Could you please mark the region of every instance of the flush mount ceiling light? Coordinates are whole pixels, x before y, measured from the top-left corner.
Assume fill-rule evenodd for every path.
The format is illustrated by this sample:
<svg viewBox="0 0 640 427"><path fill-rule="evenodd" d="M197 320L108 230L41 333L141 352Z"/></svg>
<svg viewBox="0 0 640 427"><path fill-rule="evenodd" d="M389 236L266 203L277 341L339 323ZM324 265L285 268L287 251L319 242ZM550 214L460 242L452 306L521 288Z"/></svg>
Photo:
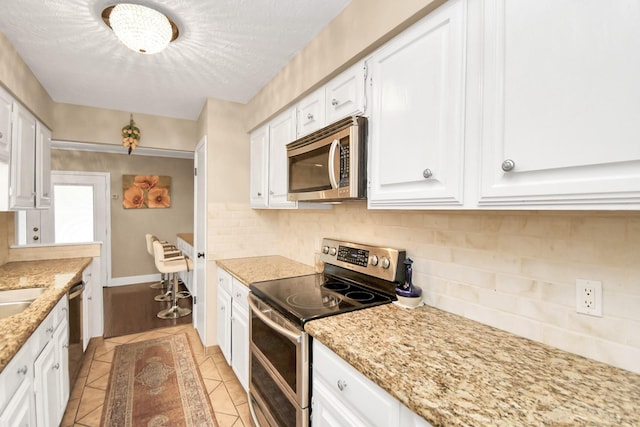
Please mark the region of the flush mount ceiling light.
<svg viewBox="0 0 640 427"><path fill-rule="evenodd" d="M163 14L151 8L135 4L123 3L108 7L102 11L102 17L105 23L112 29L119 40L132 50L145 54L152 54L160 52L167 47L169 43L177 38L179 33L176 24Z"/></svg>

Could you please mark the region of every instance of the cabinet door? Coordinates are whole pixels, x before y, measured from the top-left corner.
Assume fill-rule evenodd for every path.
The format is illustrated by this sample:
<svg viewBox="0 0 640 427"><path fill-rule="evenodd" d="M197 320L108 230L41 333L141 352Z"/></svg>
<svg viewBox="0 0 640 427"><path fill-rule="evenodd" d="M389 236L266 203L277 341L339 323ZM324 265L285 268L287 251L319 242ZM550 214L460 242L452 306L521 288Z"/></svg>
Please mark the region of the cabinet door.
<svg viewBox="0 0 640 427"><path fill-rule="evenodd" d="M36 408L36 420L38 426L53 426L58 424L54 421L57 419L58 406L55 398L59 392L58 373L59 365L56 367L56 352L53 344L49 341L35 361L34 366L35 375L34 381Z"/></svg>
<svg viewBox="0 0 640 427"><path fill-rule="evenodd" d="M308 96L298 103L296 109L296 116L297 130L296 134L298 138L321 128L326 125L325 114L325 91L323 87Z"/></svg>
<svg viewBox="0 0 640 427"><path fill-rule="evenodd" d="M366 113L365 83L367 70L367 66L362 62L357 64L330 81L326 87L326 122L330 124L350 115Z"/></svg>
<svg viewBox="0 0 640 427"><path fill-rule="evenodd" d="M232 358L232 368L246 392L248 391L249 379L248 373L249 369L249 336L248 311L241 306L234 298L233 303L233 312L231 326Z"/></svg>
<svg viewBox="0 0 640 427"><path fill-rule="evenodd" d="M454 0L446 3L376 52L371 59L372 109L370 120L371 138L369 207L390 207L415 208L448 205L459 205L463 204L464 104L466 3L461 0Z"/></svg>
<svg viewBox="0 0 640 427"><path fill-rule="evenodd" d="M13 101L12 97L0 87L0 161L8 162L10 158L11 138L11 120Z"/></svg>
<svg viewBox="0 0 640 427"><path fill-rule="evenodd" d="M312 403L311 418L313 427L365 427L367 426L356 413L354 413L344 406L338 396L331 392L329 387L322 381L314 378L312 389Z"/></svg>
<svg viewBox="0 0 640 427"><path fill-rule="evenodd" d="M27 380L22 382L20 386L11 398L5 408L0 414L0 425L4 427L35 427L36 425L33 400L32 383L31 377Z"/></svg>
<svg viewBox="0 0 640 427"><path fill-rule="evenodd" d="M59 425L62 420L63 415L70 396L69 369L68 355L69 331L66 317L58 326L55 331L52 343L54 345L56 356L55 372L56 376L57 392L50 398L54 399L54 405L56 405L55 418L55 425Z"/></svg>
<svg viewBox="0 0 640 427"><path fill-rule="evenodd" d="M400 426L405 427L433 427L430 423L420 416L413 412L408 408L403 405L400 405Z"/></svg>
<svg viewBox="0 0 640 427"><path fill-rule="evenodd" d="M287 200L288 186L288 160L285 145L295 140L295 109L291 108L278 116L269 125L269 207L274 208L296 208L298 203Z"/></svg>
<svg viewBox="0 0 640 427"><path fill-rule="evenodd" d="M250 138L250 203L253 208L268 208L269 158L269 130L268 126L264 126L251 133Z"/></svg>
<svg viewBox="0 0 640 427"><path fill-rule="evenodd" d="M640 198L640 121L637 116L640 109L640 50L637 42L640 38L640 10L623 2L574 1L556 2L552 0L523 2L516 7L504 0L484 1L482 48L483 65L482 152L480 205L532 206L547 207L569 204L576 207L593 208L607 204L607 208L636 208Z"/></svg>
<svg viewBox="0 0 640 427"><path fill-rule="evenodd" d="M21 208L34 208L35 177L35 159L36 119L25 108L14 102L12 137L11 152L11 183L10 206L12 209Z"/></svg>
<svg viewBox="0 0 640 427"><path fill-rule="evenodd" d="M36 196L35 203L36 208L47 208L51 206L51 157L50 153L51 141L51 131L38 121L36 124L35 157L36 161L35 170L35 192Z"/></svg>
<svg viewBox="0 0 640 427"><path fill-rule="evenodd" d="M218 286L217 305L217 342L226 361L230 366L232 358L231 345L231 295L220 286Z"/></svg>

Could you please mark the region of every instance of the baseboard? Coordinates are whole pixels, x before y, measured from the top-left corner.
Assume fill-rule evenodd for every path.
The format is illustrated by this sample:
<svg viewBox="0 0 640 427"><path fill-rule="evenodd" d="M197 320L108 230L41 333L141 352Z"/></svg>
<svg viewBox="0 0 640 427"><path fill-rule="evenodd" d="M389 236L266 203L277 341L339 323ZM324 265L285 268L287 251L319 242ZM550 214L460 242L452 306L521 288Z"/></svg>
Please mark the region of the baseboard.
<svg viewBox="0 0 640 427"><path fill-rule="evenodd" d="M123 277L111 278L109 281L107 287L125 286L128 285L144 283L148 283L160 281L161 277L159 273L155 274Z"/></svg>

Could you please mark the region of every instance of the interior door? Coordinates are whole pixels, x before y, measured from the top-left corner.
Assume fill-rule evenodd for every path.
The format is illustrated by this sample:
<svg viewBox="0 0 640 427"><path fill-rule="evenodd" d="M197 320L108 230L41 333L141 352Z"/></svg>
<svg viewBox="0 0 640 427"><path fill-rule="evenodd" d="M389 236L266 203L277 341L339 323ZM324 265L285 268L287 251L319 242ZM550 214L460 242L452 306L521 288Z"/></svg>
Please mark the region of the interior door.
<svg viewBox="0 0 640 427"><path fill-rule="evenodd" d="M193 278L195 282L196 296L193 306L193 322L202 343L206 346L206 244L207 190L206 186L207 180L207 141L205 136L197 145L194 158L195 169L194 184L194 257L195 266Z"/></svg>

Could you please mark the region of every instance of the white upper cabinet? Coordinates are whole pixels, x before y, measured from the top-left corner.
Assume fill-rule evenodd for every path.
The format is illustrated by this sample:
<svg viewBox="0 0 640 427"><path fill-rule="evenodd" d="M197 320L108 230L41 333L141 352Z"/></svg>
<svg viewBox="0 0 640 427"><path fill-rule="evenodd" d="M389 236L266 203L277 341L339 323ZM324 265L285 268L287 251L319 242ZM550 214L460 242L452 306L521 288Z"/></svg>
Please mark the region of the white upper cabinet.
<svg viewBox="0 0 640 427"><path fill-rule="evenodd" d="M36 125L35 157L36 161L35 170L35 196L36 194L35 205L36 208L49 208L51 205L51 156L50 152L51 148L51 131L38 121Z"/></svg>
<svg viewBox="0 0 640 427"><path fill-rule="evenodd" d="M640 202L640 28L640 9L627 2L569 1L526 1L513 4L504 0L485 0L478 22L484 22L479 39L484 40L479 56L482 60L481 83L483 97L481 117L482 139L479 205L553 209L637 209Z"/></svg>
<svg viewBox="0 0 640 427"><path fill-rule="evenodd" d="M13 100L9 94L0 87L0 161L8 163L10 159L11 137L10 139L11 131L11 119Z"/></svg>
<svg viewBox="0 0 640 427"><path fill-rule="evenodd" d="M326 123L330 124L350 115L366 113L365 81L366 79L367 67L363 62L359 62L329 82L326 86Z"/></svg>
<svg viewBox="0 0 640 427"><path fill-rule="evenodd" d="M324 87L307 96L296 105L297 126L296 133L296 137L300 137L319 129L326 125L325 110L325 92Z"/></svg>
<svg viewBox="0 0 640 427"><path fill-rule="evenodd" d="M269 137L268 124L253 131L250 136L250 159L251 163L250 172L250 203L253 208L268 208L268 204L269 154Z"/></svg>
<svg viewBox="0 0 640 427"><path fill-rule="evenodd" d="M466 30L466 1L452 0L443 5L374 53L370 61L372 104L370 119L369 208L415 208L437 206L458 206L463 204L464 130Z"/></svg>
<svg viewBox="0 0 640 427"><path fill-rule="evenodd" d="M286 149L286 145L296 139L296 109L290 108L279 115L269 123L269 207L274 208L296 208L298 203L287 200L288 188L288 159Z"/></svg>
<svg viewBox="0 0 640 427"><path fill-rule="evenodd" d="M34 199L35 187L36 119L28 110L16 103L14 104L12 134L11 153L10 207L11 209L20 208L33 208L35 203Z"/></svg>

